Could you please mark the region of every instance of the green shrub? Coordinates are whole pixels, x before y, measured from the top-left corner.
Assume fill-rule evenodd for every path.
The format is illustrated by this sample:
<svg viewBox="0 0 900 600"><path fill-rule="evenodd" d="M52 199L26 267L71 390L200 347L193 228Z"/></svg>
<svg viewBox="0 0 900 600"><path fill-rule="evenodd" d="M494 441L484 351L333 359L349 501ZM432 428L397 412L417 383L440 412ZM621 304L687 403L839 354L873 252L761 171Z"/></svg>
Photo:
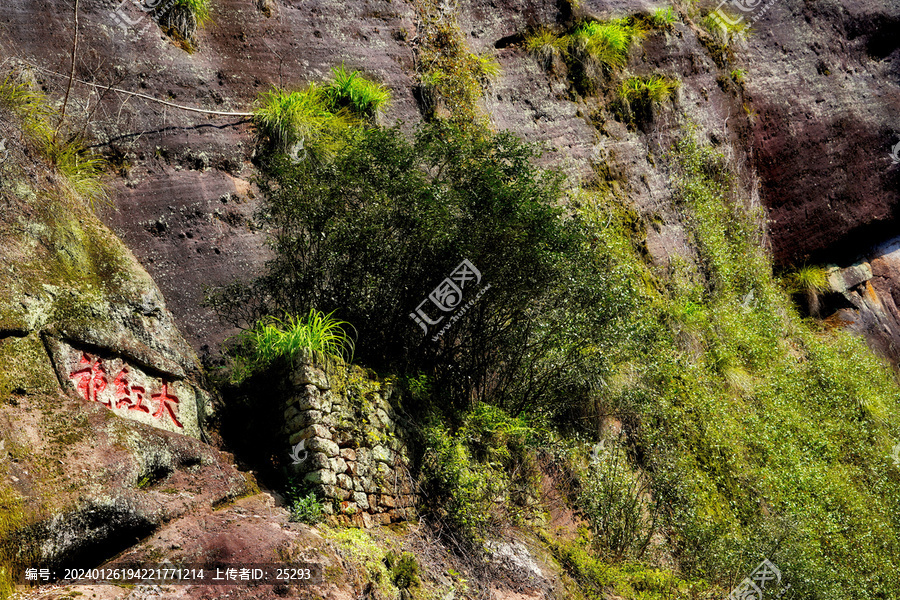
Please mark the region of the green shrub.
<svg viewBox="0 0 900 600"><path fill-rule="evenodd" d="M316 497L314 493L311 492L305 496L294 499L290 507L290 520L296 522L312 525L319 523L323 520L323 505Z"/></svg>
<svg viewBox="0 0 900 600"><path fill-rule="evenodd" d="M477 134L448 125L435 124L424 128L413 144L397 129L367 129L348 141L334 161L279 165L262 187L267 204L264 218L271 231L274 256L267 273L249 288L268 314L303 313L316 306L358 326L357 356L371 366L406 375L426 374L452 405L466 406L475 399L491 398L515 412L537 401L553 381L544 374L522 371L545 355L555 371L580 358L575 320L525 324L566 309L559 297L569 293L565 286L580 247L575 223L560 220L558 174L541 172L530 163L536 151L510 134ZM425 334L411 316L430 294L465 259L482 272L484 295L478 299L477 310L466 311L439 339L435 339L448 318ZM556 346L560 338L572 339L572 346L560 349ZM220 295L219 309L229 312L228 298ZM228 290L243 305L246 294ZM587 295L570 302L589 302ZM466 302L476 295L466 291Z"/></svg>
<svg viewBox="0 0 900 600"><path fill-rule="evenodd" d="M521 419L512 417L496 407L480 404L462 416L462 424L452 432L442 424L434 423L424 429L423 439L426 450L421 475L422 508L448 526L448 534L458 536L460 541L476 548L502 525L515 521L518 513L530 510L525 504L526 497L537 487L537 472L525 443L536 432Z"/></svg>
<svg viewBox="0 0 900 600"><path fill-rule="evenodd" d="M407 552L398 555L396 552L391 551L386 554L384 559L391 581L398 589L407 589L411 587L415 587L420 584L419 575L419 567L414 554Z"/></svg>
<svg viewBox="0 0 900 600"><path fill-rule="evenodd" d="M581 489L578 504L591 526L595 545L617 562L627 557L640 558L644 553L656 529L656 508L650 499L649 480L633 470L628 461L623 448L617 444L611 444L598 454L581 477Z"/></svg>
<svg viewBox="0 0 900 600"><path fill-rule="evenodd" d="M424 429L426 452L422 468L420 491L423 509L447 525L447 533L459 536L460 542L476 548L483 542L485 536L504 522L503 511L508 480L505 474L498 467L476 461L462 438L453 435L444 427L437 425Z"/></svg>
<svg viewBox="0 0 900 600"><path fill-rule="evenodd" d="M348 72L343 65L332 69L332 79L321 91L323 97L328 103L331 112L335 113L343 109L347 109L362 117L370 119L374 118L377 112L385 106L390 100L390 93L385 87L372 81L365 79L359 71Z"/></svg>

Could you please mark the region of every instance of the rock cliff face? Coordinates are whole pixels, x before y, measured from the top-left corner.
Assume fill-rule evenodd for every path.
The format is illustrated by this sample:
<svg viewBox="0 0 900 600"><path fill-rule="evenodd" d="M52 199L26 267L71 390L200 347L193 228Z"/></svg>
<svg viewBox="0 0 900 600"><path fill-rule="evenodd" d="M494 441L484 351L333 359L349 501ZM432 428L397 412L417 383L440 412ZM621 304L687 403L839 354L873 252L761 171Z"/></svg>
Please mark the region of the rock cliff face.
<svg viewBox="0 0 900 600"><path fill-rule="evenodd" d="M423 117L417 98L416 48L419 23L415 3L392 0L214 0L214 21L198 34L198 50L190 54L167 38L138 6L105 0L80 4L80 44L70 114L89 123L88 132L115 162L114 204L98 211L131 252L85 209L63 198L50 173L38 167L15 140L22 136L4 119L0 127L8 158L0 167L3 209L0 218L0 468L6 472L0 498L18 498L18 523L0 532L25 557L52 564L83 553L109 556L172 520L246 493L253 488L225 455L203 443L203 427L213 410L195 352L212 351L232 332L201 304L207 286L253 277L267 258L264 232L256 225L252 127L244 115L206 115L112 91L111 85L180 105L222 112L247 113L258 93L273 85L297 87L326 78L330 68L343 62L387 84L394 97L381 122L401 121L407 129ZM747 196L768 208L770 243L778 263L833 262L842 270L833 275L835 322L858 329L893 360L900 360L900 265L894 233L900 189L900 37L900 4L891 0L838 1L778 0L758 9L752 35L725 48L679 5L683 20L670 29L651 32L629 59L628 72L638 75L661 73L681 79L677 97L638 126L628 125L611 109L615 85L606 81L592 97L578 94L562 61L546 66L525 51L522 35L539 26L566 27L579 16L614 17L647 13L662 4L641 0L530 1L462 0L453 6L472 51L494 53L503 69L482 103L494 125L550 147L546 162L561 167L575 181L594 178L630 199L648 223L646 247L658 265L689 249L659 158L660 149L690 118L707 138L727 152L744 173ZM72 4L67 0L5 0L0 7L0 60L26 70L56 100L64 96L72 39ZM357 492L353 481L332 491L341 503ZM227 547L229 543L190 538L197 547Z"/></svg>
<svg viewBox="0 0 900 600"><path fill-rule="evenodd" d="M129 251L80 201L69 196L55 173L31 157L13 118L4 112L0 137L6 139L5 159L0 168L0 274L0 495L4 500L4 517L0 531L0 554L5 565L73 565L117 553L173 517L247 493L254 486L232 466L228 456L200 441L211 406L196 355L181 335L155 284Z"/></svg>
<svg viewBox="0 0 900 600"><path fill-rule="evenodd" d="M900 169L888 155L900 138L895 117L900 106L898 41L895 35L900 6L887 0L856 2L786 0L764 4L744 16L753 20L753 34L724 53L695 22L651 35L632 56L628 69L635 74L663 72L682 79L678 104L718 142L732 145L735 160L758 172L760 198L769 211L771 245L780 263L827 260L847 266L870 247L888 239L895 220ZM272 85L295 87L324 78L336 63L362 69L390 87L394 100L382 121L413 123L421 118L416 96L417 15L414 3L378 1L341 2L220 0L214 4L214 23L199 33L197 53L189 54L166 38L148 16L131 4L91 3L81 6L81 52L76 75L95 84L136 91L179 104L220 111L246 111L258 93ZM262 232L253 227L252 136L245 118L191 113L102 89L75 84L76 108L91 118L93 133L121 162L115 209L105 211L107 222L119 233L161 286L178 321L196 350L215 345L230 333L200 304L206 287L250 276L266 258ZM577 178L591 176L596 165L648 215L671 213L664 179L647 154L676 124L671 110L659 111L650 129L631 131L608 112L609 90L592 99L574 94L564 69L545 69L522 48L522 34L535 27L565 25L580 15L611 17L650 12L657 4L636 0L585 1L574 14L570 2L528 2L460 1L455 9L472 50L495 52L504 70L483 103L496 125L554 148L548 158ZM55 73L65 73L71 44L71 6L63 0L13 0L0 7L0 53L14 61L24 60ZM682 244L679 226L670 218L648 238L649 251L661 257ZM62 96L65 78L35 69L34 74L55 96ZM137 24L127 27L111 13L117 9ZM729 77L734 68L744 72L739 84Z"/></svg>

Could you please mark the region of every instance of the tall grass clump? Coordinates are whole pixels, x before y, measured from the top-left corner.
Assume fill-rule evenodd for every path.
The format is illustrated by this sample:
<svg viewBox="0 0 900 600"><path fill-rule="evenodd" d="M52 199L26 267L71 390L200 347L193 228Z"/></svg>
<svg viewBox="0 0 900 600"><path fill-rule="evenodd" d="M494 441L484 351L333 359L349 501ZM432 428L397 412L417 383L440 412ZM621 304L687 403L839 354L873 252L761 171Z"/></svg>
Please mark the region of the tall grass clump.
<svg viewBox="0 0 900 600"><path fill-rule="evenodd" d="M726 17L719 16L718 11L708 13L700 22L701 26L712 35L720 43L726 48L736 41L745 39L752 34L752 29L748 22L739 18L734 18L720 9Z"/></svg>
<svg viewBox="0 0 900 600"><path fill-rule="evenodd" d="M620 87L620 95L627 103L662 103L670 98L678 87L678 82L663 76L654 75L647 77L629 77Z"/></svg>
<svg viewBox="0 0 900 600"><path fill-rule="evenodd" d="M326 144L339 130L347 127L349 120L344 112L333 112L330 100L321 87L314 83L303 90L288 91L275 88L260 94L254 114L254 121L260 138L268 142L271 147L280 152L288 152L299 144L305 144L308 148Z"/></svg>
<svg viewBox="0 0 900 600"><path fill-rule="evenodd" d="M63 129L59 112L52 108L46 96L26 82L19 81L10 73L0 84L0 103L20 119L26 138L37 150L60 174L65 187L69 193L93 206L108 199L108 186L102 178L107 164L105 159L89 150L79 134L71 134Z"/></svg>
<svg viewBox="0 0 900 600"><path fill-rule="evenodd" d="M323 96L330 106L333 113L343 109L347 109L356 114L369 119L373 119L379 110L383 108L390 100L390 92L382 85L364 78L359 71L347 71L343 64L332 69L332 78L321 90Z"/></svg>
<svg viewBox="0 0 900 600"><path fill-rule="evenodd" d="M238 356L245 360L237 366L238 379L243 378L248 372L261 370L280 360L292 362L301 355L308 353L319 356L335 358L348 364L353 358L354 340L348 333L346 327L353 327L349 323L335 319L332 313L327 314L311 309L306 316L289 315L282 319L271 317L258 321L254 326L238 335Z"/></svg>
<svg viewBox="0 0 900 600"><path fill-rule="evenodd" d="M819 316L820 306L820 296L829 289L827 273L824 268L813 265L804 265L799 268L788 273L783 279L789 292L801 295L805 298L809 314L813 316Z"/></svg>
<svg viewBox="0 0 900 600"><path fill-rule="evenodd" d="M565 51L566 45L566 39L560 36L548 28L542 27L526 35L524 42L526 50L540 61L545 68L550 68L553 64L555 60L562 57Z"/></svg>

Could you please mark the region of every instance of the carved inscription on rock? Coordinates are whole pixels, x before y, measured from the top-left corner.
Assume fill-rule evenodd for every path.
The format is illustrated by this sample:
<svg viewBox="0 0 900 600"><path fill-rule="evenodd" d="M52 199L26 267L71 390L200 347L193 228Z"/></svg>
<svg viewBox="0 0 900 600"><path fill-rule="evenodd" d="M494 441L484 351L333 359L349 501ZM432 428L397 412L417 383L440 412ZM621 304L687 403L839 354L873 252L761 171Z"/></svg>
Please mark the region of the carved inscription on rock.
<svg viewBox="0 0 900 600"><path fill-rule="evenodd" d="M69 384L79 397L88 402L98 403L122 417L141 422L159 428L199 438L199 430L197 422L197 390L187 382L174 380L165 375L149 373L144 369L120 357L102 356L94 352L76 349L64 343L57 343L54 352L61 378Z"/></svg>

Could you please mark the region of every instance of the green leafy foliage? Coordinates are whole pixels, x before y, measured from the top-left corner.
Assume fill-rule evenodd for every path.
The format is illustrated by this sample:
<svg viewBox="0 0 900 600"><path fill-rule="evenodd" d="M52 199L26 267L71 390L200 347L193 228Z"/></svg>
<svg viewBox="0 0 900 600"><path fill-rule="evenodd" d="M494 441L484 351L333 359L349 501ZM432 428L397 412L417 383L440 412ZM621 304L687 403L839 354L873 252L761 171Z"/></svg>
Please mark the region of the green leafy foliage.
<svg viewBox="0 0 900 600"><path fill-rule="evenodd" d="M617 562L627 557L640 558L644 553L656 528L656 509L650 497L649 479L633 470L622 447L618 444L611 444L595 455L581 478L581 488L578 504L591 526L595 543L604 553Z"/></svg>
<svg viewBox="0 0 900 600"><path fill-rule="evenodd" d="M623 598L646 600L668 600L672 598L706 598L721 597L727 594L727 590L717 589L702 580L686 580L671 573L632 562L620 564L608 563L592 552L592 545L587 535L583 534L572 541L549 540L553 553L564 569L578 583L578 594L589 600L602 600L608 597L610 589L614 590L616 595Z"/></svg>
<svg viewBox="0 0 900 600"><path fill-rule="evenodd" d="M389 574L392 583L399 589L407 589L411 587L415 587L420 584L419 573L419 567L414 554L407 552L399 554L391 550L385 555L384 562Z"/></svg>
<svg viewBox="0 0 900 600"><path fill-rule="evenodd" d="M294 499L290 506L290 520L310 525L316 524L321 522L323 518L323 505L312 492L305 496Z"/></svg>
<svg viewBox="0 0 900 600"><path fill-rule="evenodd" d="M286 503L290 512L290 520L296 522L312 525L322 522L324 515L323 506L313 492L308 491L308 487L297 479L293 478L289 480L284 494Z"/></svg>
<svg viewBox="0 0 900 600"><path fill-rule="evenodd" d="M578 346L557 348L557 340L575 335L576 320L523 327L521 323L566 310L566 301L559 300L580 248L574 224L558 218L559 175L535 170L530 161L536 151L510 134L477 134L439 123L422 130L415 143L409 143L398 129L359 130L331 162L280 163L262 187L268 202L264 217L271 230L274 255L267 274L252 284L249 295L230 291L219 299L239 298L241 307L256 303L260 314L303 313L316 306L358 326L357 356L368 364L404 375L426 374L459 407L489 397L516 412L535 401L554 380L546 374L522 369L547 355L554 371L564 371L567 364L580 359ZM465 258L483 273L479 290L491 285L474 306L435 340L440 328L433 326L426 336L410 315ZM587 296L567 302L588 302Z"/></svg>
<svg viewBox="0 0 900 600"><path fill-rule="evenodd" d="M585 477L586 494L581 500L593 526L592 544L605 559L639 555L655 509L685 578L722 585L742 579L766 556L788 576L798 597L860 598L898 595L900 476L887 457L900 435L897 385L890 370L854 336L821 330L801 318L775 277L762 241L762 210L743 199L727 158L688 132L662 157L687 246L673 249L666 267L647 263L643 220L601 184L568 194L568 213L556 209L563 195L559 177L533 168L534 151L508 134L479 134L439 124L426 127L411 144L397 130L357 130L332 160L296 165L273 163L263 184L275 256L268 273L249 289L262 314L303 313L315 305L360 325L360 358L399 372L440 417L425 429L422 474L427 508L474 547L499 524L514 520L517 473L528 473L526 415L570 429L612 414L625 425L629 461L617 459L615 472ZM476 265L493 288L439 340L424 337L408 316L464 257ZM581 581L600 581L608 570L586 547L565 554ZM650 574L641 579L648 593L658 593L659 580ZM653 502L640 489L648 477Z"/></svg>
<svg viewBox="0 0 900 600"><path fill-rule="evenodd" d="M898 437L896 384L889 370L865 348L861 341L845 334L821 332L801 321L774 278L761 241L759 208L745 204L735 193L734 180L725 157L686 134L667 155L673 189L695 255L673 261L664 280L656 283L626 227L627 217L597 216L611 224L597 229L593 248L650 285L630 288L635 300L629 320L611 323L603 335L617 337L620 351L607 362L603 402L623 418L645 423L634 442L644 453L643 463L667 529L679 532L670 541L685 574L719 582L727 572L739 580L766 556L788 575L798 596L856 598L896 592L898 533L891 516L900 502L900 480L885 458ZM616 205L583 203L581 210L589 213Z"/></svg>
<svg viewBox="0 0 900 600"><path fill-rule="evenodd" d="M530 457L524 444L535 431L520 419L514 418L496 407L479 403L463 419L462 423L454 432L437 422L425 428L423 434L426 451L422 469L420 491L424 498L423 505L431 516L448 525L448 534L459 536L458 542L474 548L479 547L487 535L514 518L513 512L523 505L512 490L518 486L534 486L528 477L532 470L529 465Z"/></svg>

